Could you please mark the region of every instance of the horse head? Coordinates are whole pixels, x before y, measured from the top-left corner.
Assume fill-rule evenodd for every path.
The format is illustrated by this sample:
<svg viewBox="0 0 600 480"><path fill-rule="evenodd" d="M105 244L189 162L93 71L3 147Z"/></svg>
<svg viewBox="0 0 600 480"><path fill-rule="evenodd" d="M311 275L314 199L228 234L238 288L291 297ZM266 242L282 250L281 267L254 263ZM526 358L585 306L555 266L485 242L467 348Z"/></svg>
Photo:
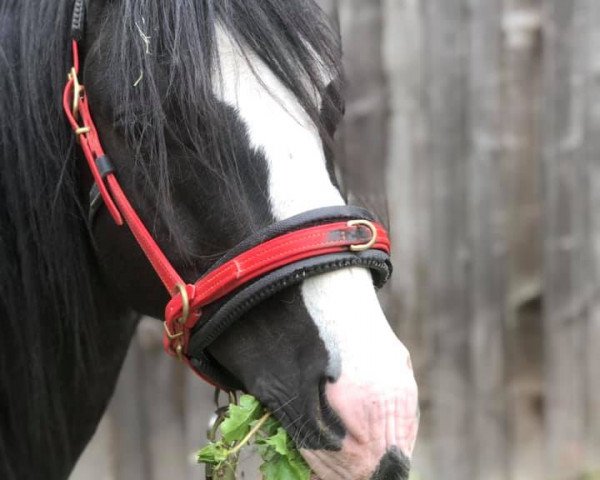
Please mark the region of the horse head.
<svg viewBox="0 0 600 480"><path fill-rule="evenodd" d="M158 247L187 285L192 285L225 256L245 242L274 225L283 225L309 212L344 210L346 202L336 179L331 139L342 113L340 53L336 38L319 8L309 0L230 0L219 2L200 0L173 2L122 0L89 0L87 7L79 76L104 150L111 160L110 171L117 177L128 199ZM197 368L209 362L219 384L243 389L256 396L284 425L319 479L406 479L417 432L417 391L408 351L391 330L374 291L385 262L368 257L368 261L330 263L320 270L304 268L290 281L243 302L233 299L240 289L199 311L199 339L206 318L217 318L234 301L235 310L225 328L215 328L207 342L190 340L188 362ZM118 227L93 188L94 179L81 158L81 191L91 191L86 219L96 262L117 303L145 315L161 318L172 293L165 290L128 227Z"/></svg>
<svg viewBox="0 0 600 480"><path fill-rule="evenodd" d="M319 208L346 204L337 186L327 143L339 116L339 51L318 9L309 2L226 2L222 5L207 2L191 2L165 7L137 1L96 4L88 16L83 76L102 141L129 196L164 252L188 283L202 276L217 258L270 224ZM370 270L361 265L322 273L271 294L245 312L207 345L205 354L244 389L258 397L277 416L296 441L316 474L325 479L404 478L416 435L417 392L407 350L393 333L378 303ZM100 266L125 301L142 314L160 317L167 297L129 231L116 228L105 210L100 209L90 221Z"/></svg>

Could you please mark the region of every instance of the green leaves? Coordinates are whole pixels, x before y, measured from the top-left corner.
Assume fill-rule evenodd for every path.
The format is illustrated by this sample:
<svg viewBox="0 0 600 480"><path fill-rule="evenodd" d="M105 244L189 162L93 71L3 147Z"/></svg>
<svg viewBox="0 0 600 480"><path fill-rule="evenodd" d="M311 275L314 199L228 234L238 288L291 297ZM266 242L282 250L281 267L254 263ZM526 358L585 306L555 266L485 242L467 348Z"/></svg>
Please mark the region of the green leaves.
<svg viewBox="0 0 600 480"><path fill-rule="evenodd" d="M253 439L257 447L263 461L260 469L263 475L263 480L310 480L310 470L287 433L281 426L278 421L269 415L255 398L249 395L241 395L238 405L230 404L227 417L220 425L221 440L210 443L197 453L197 462L205 463L212 472L214 480L227 480L235 478L235 472L239 450Z"/></svg>
<svg viewBox="0 0 600 480"><path fill-rule="evenodd" d="M197 459L198 463L204 463L213 464L217 465L225 461L229 455L229 450L223 445L219 443L210 443L197 452Z"/></svg>
<svg viewBox="0 0 600 480"><path fill-rule="evenodd" d="M265 480L310 480L310 470L298 454L296 455L300 458L295 458L295 456L285 456L279 455L270 460L263 463L260 468L261 471Z"/></svg>
<svg viewBox="0 0 600 480"><path fill-rule="evenodd" d="M285 430L281 427L279 427L276 434L272 436L265 439L264 444L271 446L278 454L286 456L289 452L288 443L289 439Z"/></svg>
<svg viewBox="0 0 600 480"><path fill-rule="evenodd" d="M309 480L310 476L310 469L301 456L285 430L275 420L275 433L264 437L257 438L255 442L259 447L259 451L263 460L261 471L265 480Z"/></svg>
<svg viewBox="0 0 600 480"><path fill-rule="evenodd" d="M242 395L239 401L239 405L231 404L230 403L228 417L221 425L220 429L224 442L229 443L242 440L251 428L252 421L257 419L261 416L262 408L259 402L253 397L249 395Z"/></svg>

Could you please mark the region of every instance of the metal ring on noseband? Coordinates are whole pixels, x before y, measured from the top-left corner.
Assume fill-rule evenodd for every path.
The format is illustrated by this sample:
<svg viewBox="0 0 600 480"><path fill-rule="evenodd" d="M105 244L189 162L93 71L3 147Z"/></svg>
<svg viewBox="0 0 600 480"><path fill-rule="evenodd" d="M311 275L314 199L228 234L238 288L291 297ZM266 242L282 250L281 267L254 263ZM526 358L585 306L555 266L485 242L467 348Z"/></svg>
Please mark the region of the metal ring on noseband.
<svg viewBox="0 0 600 480"><path fill-rule="evenodd" d="M368 250L373 247L377 239L377 230L374 224L370 221L361 219L354 220L348 221L347 226L364 226L370 229L371 233L371 239L367 243L357 244L351 245L349 248L351 251L356 252Z"/></svg>
<svg viewBox="0 0 600 480"><path fill-rule="evenodd" d="M181 284L177 284L175 287L175 292L180 293L182 300L182 313L181 317L177 320L180 324L184 324L187 320L189 316L190 307L189 302L189 297L185 285Z"/></svg>
<svg viewBox="0 0 600 480"><path fill-rule="evenodd" d="M173 293L181 295L182 303L182 315L177 319L177 323L183 326L188 319L190 310L189 297L187 291L186 286L182 284L177 284ZM171 332L167 321L163 322L165 332L168 338L171 342L176 339L184 336L184 329L178 332ZM181 361L183 360L183 343L180 341L174 346L174 350ZM173 348L172 344L171 348Z"/></svg>

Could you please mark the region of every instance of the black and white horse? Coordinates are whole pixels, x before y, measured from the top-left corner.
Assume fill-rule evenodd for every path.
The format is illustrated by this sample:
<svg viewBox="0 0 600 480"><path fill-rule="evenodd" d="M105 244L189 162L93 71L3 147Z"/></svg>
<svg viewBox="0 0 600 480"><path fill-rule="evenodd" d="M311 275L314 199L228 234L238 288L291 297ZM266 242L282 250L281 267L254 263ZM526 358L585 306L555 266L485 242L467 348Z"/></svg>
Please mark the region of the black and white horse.
<svg viewBox="0 0 600 480"><path fill-rule="evenodd" d="M308 210L345 203L336 182L331 156L331 139L342 111L339 43L320 9L309 0L88 0L82 73L100 136L128 196L163 251L187 281L198 279L221 255L261 228ZM66 478L96 427L110 397L139 314L160 318L168 297L127 228L115 226L105 208L90 215L88 193L92 181L61 110L61 93L70 64L68 45L74 0L0 0L0 405L0 475L1 479ZM378 302L369 270L359 266L317 275L264 299L218 337L208 349L211 357L276 414L299 445L317 477L324 479L405 479L417 432L417 390L407 350L392 332Z"/></svg>

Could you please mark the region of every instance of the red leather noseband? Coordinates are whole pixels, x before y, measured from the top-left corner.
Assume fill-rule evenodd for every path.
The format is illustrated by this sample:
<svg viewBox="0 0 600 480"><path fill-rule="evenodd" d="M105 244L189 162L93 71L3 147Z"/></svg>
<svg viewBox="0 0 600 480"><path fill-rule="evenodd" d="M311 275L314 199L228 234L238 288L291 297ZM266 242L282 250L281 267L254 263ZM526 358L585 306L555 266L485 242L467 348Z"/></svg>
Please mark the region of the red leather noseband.
<svg viewBox="0 0 600 480"><path fill-rule="evenodd" d="M287 225L285 221L275 225L276 234L267 236L258 243L221 262L193 284L186 284L167 258L142 221L123 190L102 147L97 130L92 118L85 89L78 81L79 61L77 40L72 40L73 65L63 92L63 105L66 116L76 135L104 204L117 225L126 224L172 298L166 305L164 327L164 347L169 354L176 356L189 365L206 380L222 388L221 384L192 364L192 360L188 354L188 346L192 332L198 325L204 308L242 288L257 279L290 265L312 258L320 257L327 258L335 254L346 253L352 260L359 259L361 252L379 251L389 255L390 242L386 231L382 226L366 218L367 214L349 219L347 210L341 214L318 217L300 228ZM341 268L336 265L327 269Z"/></svg>
<svg viewBox="0 0 600 480"><path fill-rule="evenodd" d="M381 226L362 219L357 225L349 222L337 222L305 228L276 237L244 252L208 273L192 285L186 285L187 301L184 295L175 295L167 305L165 311L165 330L164 347L171 354L186 353L190 333L200 318L203 307L227 295L236 289L260 276L284 266L307 258L341 252L373 243L371 247L389 253L390 244L386 231ZM187 311L184 315L184 306Z"/></svg>

